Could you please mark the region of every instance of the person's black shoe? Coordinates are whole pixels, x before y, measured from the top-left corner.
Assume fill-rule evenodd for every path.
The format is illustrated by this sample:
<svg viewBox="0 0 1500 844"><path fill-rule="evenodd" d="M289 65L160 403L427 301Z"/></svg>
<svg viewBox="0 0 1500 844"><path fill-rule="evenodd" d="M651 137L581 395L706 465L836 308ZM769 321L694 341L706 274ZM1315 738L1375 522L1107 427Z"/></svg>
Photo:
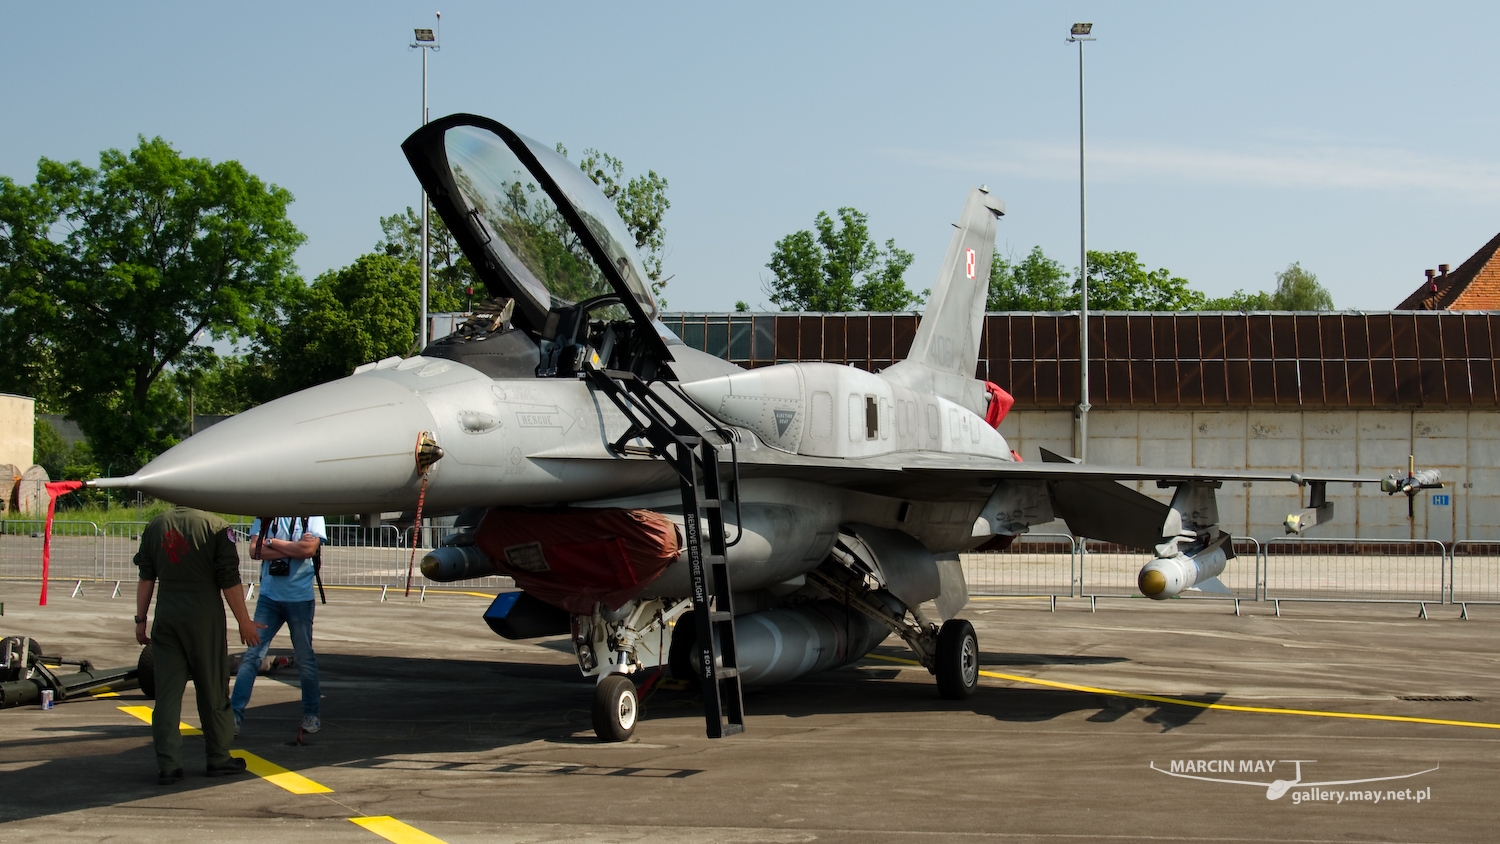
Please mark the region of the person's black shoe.
<svg viewBox="0 0 1500 844"><path fill-rule="evenodd" d="M159 772L158 781L158 785L172 785L182 780L185 775L183 769L180 767L172 771L163 771Z"/></svg>
<svg viewBox="0 0 1500 844"><path fill-rule="evenodd" d="M216 764L212 763L208 764L206 770L207 776L213 777L237 775L246 771L247 765L244 759L236 757L232 757L225 762Z"/></svg>

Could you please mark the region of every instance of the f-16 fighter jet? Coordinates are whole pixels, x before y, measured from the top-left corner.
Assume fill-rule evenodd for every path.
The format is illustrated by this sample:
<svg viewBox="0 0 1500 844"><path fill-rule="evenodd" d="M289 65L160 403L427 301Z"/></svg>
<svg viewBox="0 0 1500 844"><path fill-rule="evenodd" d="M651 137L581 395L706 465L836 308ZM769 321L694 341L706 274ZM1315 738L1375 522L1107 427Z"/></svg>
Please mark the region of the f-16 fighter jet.
<svg viewBox="0 0 1500 844"><path fill-rule="evenodd" d="M1287 520L1297 532L1330 518L1327 483L1368 479L1243 471L1093 466L1045 453L1041 463L1022 463L996 429L1011 401L1001 388L974 378L995 233L1005 205L982 187L969 191L907 359L878 373L825 363L788 363L746 370L686 346L663 326L632 239L612 205L582 171L552 149L487 118L458 114L433 122L406 139L403 152L493 299L493 307L414 356L367 363L350 376L263 404L191 437L127 478L96 481L211 510L251 514L370 514L409 509L421 498L428 514L459 514L455 531L422 560L422 573L436 582L506 574L521 588L498 597L485 620L512 639L570 634L581 672L597 679L592 721L601 740L624 740L634 731L639 710L635 680L662 666L701 685L709 737L743 730L742 686L776 683L856 662L894 632L911 648L948 699L972 695L979 677L979 648L972 625L957 616L968 600L959 553L994 547L1059 516L1075 534L1155 551L1137 578L1143 595L1163 600L1191 588L1214 588L1233 551L1218 519L1214 492L1224 480L1281 481L1310 486L1310 506ZM1174 490L1168 505L1120 484L1146 480ZM1393 480L1392 493L1433 479Z"/></svg>

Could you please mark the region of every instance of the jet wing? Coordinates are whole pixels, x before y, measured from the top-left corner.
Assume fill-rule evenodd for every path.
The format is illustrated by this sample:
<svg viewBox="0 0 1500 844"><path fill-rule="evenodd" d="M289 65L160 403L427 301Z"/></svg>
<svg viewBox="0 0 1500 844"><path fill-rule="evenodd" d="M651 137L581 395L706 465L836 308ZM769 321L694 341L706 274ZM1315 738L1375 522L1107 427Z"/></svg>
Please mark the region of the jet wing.
<svg viewBox="0 0 1500 844"><path fill-rule="evenodd" d="M1205 469L1170 467L1113 466L1062 462L1026 463L982 456L935 453L903 453L856 459L818 458L764 449L754 452L740 451L738 471L741 478L781 478L807 481L898 497L956 501L988 495L1000 481L1045 481L1106 482L1161 481L1169 483L1187 481L1219 481L1284 482L1296 484L1359 482L1379 483L1379 479L1347 475L1300 474L1282 471ZM534 460L578 460L587 457L553 453L533 455ZM1045 451L1044 456L1065 460ZM606 458L610 460L650 458Z"/></svg>
<svg viewBox="0 0 1500 844"><path fill-rule="evenodd" d="M884 494L958 501L992 489L1004 480L1077 481L1163 481L1169 483L1187 481L1241 481L1286 482L1298 484L1333 482L1379 482L1378 478L1337 475L1323 475L1255 470L1229 470L1164 467L1116 466L1067 463L1026 463L966 455L918 455L903 454L853 460L798 457L788 462L741 462L740 473L743 477L788 477Z"/></svg>

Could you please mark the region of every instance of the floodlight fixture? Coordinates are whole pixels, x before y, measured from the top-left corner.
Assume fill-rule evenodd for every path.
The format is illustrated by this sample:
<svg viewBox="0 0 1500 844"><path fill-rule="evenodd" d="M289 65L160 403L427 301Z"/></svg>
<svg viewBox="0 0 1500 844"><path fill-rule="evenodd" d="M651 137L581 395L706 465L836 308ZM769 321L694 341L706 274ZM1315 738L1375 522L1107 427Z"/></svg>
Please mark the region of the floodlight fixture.
<svg viewBox="0 0 1500 844"><path fill-rule="evenodd" d="M1083 35L1088 35L1091 33L1092 23L1082 22L1080 23L1072 24L1071 34L1076 36Z"/></svg>
<svg viewBox="0 0 1500 844"><path fill-rule="evenodd" d="M410 48L436 51L441 49L440 43L441 25L441 13L436 13L436 25L432 27L418 27L414 28L413 40L409 44Z"/></svg>

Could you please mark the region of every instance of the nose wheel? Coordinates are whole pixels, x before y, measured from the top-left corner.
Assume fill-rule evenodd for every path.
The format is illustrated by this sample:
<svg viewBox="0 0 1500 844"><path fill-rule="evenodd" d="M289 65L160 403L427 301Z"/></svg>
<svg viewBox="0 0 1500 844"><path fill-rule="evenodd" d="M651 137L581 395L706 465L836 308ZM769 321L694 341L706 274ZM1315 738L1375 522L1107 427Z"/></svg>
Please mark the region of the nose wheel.
<svg viewBox="0 0 1500 844"><path fill-rule="evenodd" d="M940 693L945 699L962 700L970 697L977 686L979 667L979 653L975 631L968 621L961 619L950 619L943 624L938 633L935 660L936 676Z"/></svg>
<svg viewBox="0 0 1500 844"><path fill-rule="evenodd" d="M604 742L620 742L630 738L637 723L639 712L639 701L635 685L628 677L620 674L608 674L596 686L592 711L593 726L597 737Z"/></svg>

